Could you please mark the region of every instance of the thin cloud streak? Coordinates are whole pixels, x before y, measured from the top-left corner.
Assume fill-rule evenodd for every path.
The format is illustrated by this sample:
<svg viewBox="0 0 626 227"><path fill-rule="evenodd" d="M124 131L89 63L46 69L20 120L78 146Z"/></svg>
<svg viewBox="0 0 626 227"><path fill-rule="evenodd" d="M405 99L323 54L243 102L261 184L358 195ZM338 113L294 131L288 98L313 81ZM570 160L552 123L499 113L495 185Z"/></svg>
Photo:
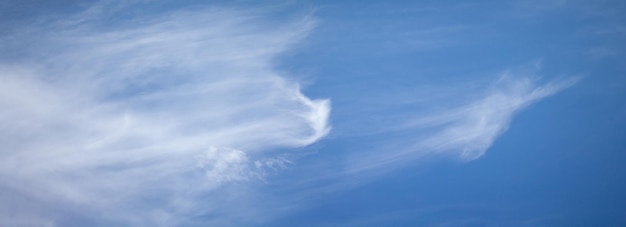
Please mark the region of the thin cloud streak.
<svg viewBox="0 0 626 227"><path fill-rule="evenodd" d="M536 71L537 65L530 69L510 70L500 75L499 79L481 92L471 91L461 88L455 93L450 93L448 99L440 97L433 99L436 103L425 101L420 102L419 106L426 110L405 113L387 118L393 119L385 129L378 129L380 134L371 133L365 137L380 137L383 142L373 143L368 146L374 146L370 150L350 155L349 163L345 168L345 174L354 174L365 171L369 173L375 171L396 169L424 158L438 156L445 156L464 161L470 161L482 157L492 145L508 128L511 121L523 109L542 99L555 94L577 83L578 77L549 82L541 84L539 77L534 77L532 71ZM450 91L449 87L441 90Z"/></svg>
<svg viewBox="0 0 626 227"><path fill-rule="evenodd" d="M539 100L554 94L574 84L576 80L570 80L542 85L536 85L530 77L515 78L505 74L488 93L482 98L466 105L434 117L429 117L417 120L420 124L424 124L437 129L437 133L426 138L417 145L418 149L455 154L462 160L473 160L481 157L499 136L506 131L513 117L521 110Z"/></svg>
<svg viewBox="0 0 626 227"><path fill-rule="evenodd" d="M119 21L112 27L101 26L111 13L97 6L79 15L56 19L52 22L36 24L0 38L11 41L15 48L27 47L31 44L19 43L20 37L29 42L35 34L36 42L21 52L21 61L0 62L0 184L43 206L62 207L70 212L87 213L96 218L140 225L173 225L182 223L186 218L216 209L219 204L201 204L196 199L228 182L263 178L265 172L284 166L288 161L265 153L272 148L307 146L329 133L328 117L330 112L330 100L313 100L303 95L297 83L276 72L272 67L276 56L292 47L313 28L315 22L308 18L291 23L263 23L263 12L243 12L227 9L199 9ZM22 217L30 212L25 208L20 219L49 223L65 219L48 212L35 217ZM15 214L3 213L0 217L8 217ZM20 201L9 201L19 207Z"/></svg>
<svg viewBox="0 0 626 227"><path fill-rule="evenodd" d="M334 134L334 140L347 139L360 142L351 145L349 150L335 156L331 160L341 158L341 162L328 163L324 161L314 163L315 167L307 170L316 172L304 178L303 173L293 174L288 180L290 184L283 189L291 195L280 194L285 197L291 196L289 204L297 208L302 208L303 204L314 203L315 198L325 195L350 190L410 168L413 173L429 167L433 160L441 157L465 162L475 160L483 156L500 136L506 132L515 116L527 107L572 86L581 79L574 77L544 82L537 74L539 63L532 66L512 69L500 74L493 83L482 81L484 86L469 86L464 83L449 85L438 88L431 86L426 88L422 98L406 97L412 101L404 102L395 94L386 94L398 99L387 98L384 94L371 96L396 101L386 105L382 102L371 101L379 106L364 105L366 108L379 109L376 115L363 115L356 106L349 109L360 114L353 116L359 124L352 124L350 130L367 132L360 134ZM385 108L394 110L391 114ZM341 127L338 121L334 126ZM405 111L398 113L401 108ZM429 92L441 92L436 94Z"/></svg>

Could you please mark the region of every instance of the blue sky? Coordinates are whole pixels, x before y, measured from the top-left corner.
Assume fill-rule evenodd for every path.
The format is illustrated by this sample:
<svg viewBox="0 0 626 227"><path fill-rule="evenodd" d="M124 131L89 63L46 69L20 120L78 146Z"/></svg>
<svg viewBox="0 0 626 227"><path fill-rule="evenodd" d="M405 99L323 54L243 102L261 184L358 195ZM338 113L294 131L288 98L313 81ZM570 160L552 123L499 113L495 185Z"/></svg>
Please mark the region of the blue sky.
<svg viewBox="0 0 626 227"><path fill-rule="evenodd" d="M626 104L626 15L626 4L620 1L534 0L496 1L132 1L127 2L66 0L53 2L32 0L0 2L0 131L0 226L572 226L626 226Z"/></svg>

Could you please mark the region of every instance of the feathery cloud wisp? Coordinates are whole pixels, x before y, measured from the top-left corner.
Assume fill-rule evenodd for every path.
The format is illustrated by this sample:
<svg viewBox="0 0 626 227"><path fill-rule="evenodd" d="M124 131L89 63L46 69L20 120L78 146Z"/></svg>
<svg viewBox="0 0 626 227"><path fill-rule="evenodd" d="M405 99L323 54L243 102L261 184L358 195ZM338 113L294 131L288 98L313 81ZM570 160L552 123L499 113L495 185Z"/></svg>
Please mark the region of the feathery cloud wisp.
<svg viewBox="0 0 626 227"><path fill-rule="evenodd" d="M569 80L561 82L551 83L541 86L536 85L531 78L526 77L516 78L504 75L489 92L479 99L445 113L432 117L427 117L416 121L437 129L435 133L419 142L418 149L453 153L463 160L472 160L481 157L498 137L507 130L510 123L516 113L534 102L551 95L573 84L576 80Z"/></svg>
<svg viewBox="0 0 626 227"><path fill-rule="evenodd" d="M19 192L36 203L50 204L70 210L80 207L97 210L112 220L122 220L137 224L175 224L180 216L198 215L203 212L194 201L198 196L227 182L261 177L266 169L281 165L282 160L265 156L264 151L277 147L298 147L313 143L328 133L329 100L311 100L300 92L298 84L272 69L273 59L304 37L314 24L309 18L293 23L265 23L261 12L241 12L225 9L200 9L118 21L113 26L103 23L109 13L103 8L95 7L81 14L21 28L0 38L11 45L19 60L0 62L0 181L2 187ZM43 215L29 220L63 219ZM11 201L18 207L21 201Z"/></svg>
<svg viewBox="0 0 626 227"><path fill-rule="evenodd" d="M407 112L390 117L389 126L381 132L392 135L399 134L401 139L392 138L384 139L385 143L378 143L377 147L371 151L352 155L351 163L347 168L347 173L379 169L392 169L402 163L415 160L428 155L442 155L451 156L464 161L474 160L484 155L498 137L506 131L510 123L517 113L526 107L544 98L554 94L572 85L577 82L577 78L551 82L540 85L538 78L531 75L523 75L529 72L509 71L500 76L498 81L482 92L469 92L462 88L433 100L426 99L420 102L418 106L427 109L438 109L434 111ZM448 91L451 89L429 89L429 91Z"/></svg>

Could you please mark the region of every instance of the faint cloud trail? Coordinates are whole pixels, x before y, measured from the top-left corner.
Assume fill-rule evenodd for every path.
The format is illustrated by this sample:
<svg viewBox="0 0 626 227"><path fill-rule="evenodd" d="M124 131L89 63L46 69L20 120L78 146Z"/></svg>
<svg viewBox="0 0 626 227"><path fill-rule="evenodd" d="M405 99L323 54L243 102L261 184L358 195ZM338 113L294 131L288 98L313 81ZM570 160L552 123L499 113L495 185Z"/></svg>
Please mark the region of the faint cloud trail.
<svg viewBox="0 0 626 227"><path fill-rule="evenodd" d="M576 80L549 83L544 85L537 85L529 78L515 78L505 74L484 97L459 108L432 118L425 118L417 121L424 121L432 127L437 128L437 133L418 143L418 149L431 150L438 152L448 152L456 155L463 160L471 160L481 157L499 136L507 130L510 123L516 113L528 106L541 99L554 94L574 84Z"/></svg>
<svg viewBox="0 0 626 227"><path fill-rule="evenodd" d="M390 122L386 129L380 131L381 134L365 135L368 136L381 137L385 134L391 135L402 134L402 139L387 138L370 151L351 155L350 163L346 168L346 173L357 173L363 171L390 169L398 168L412 161L429 156L440 155L456 158L463 161L469 161L482 157L500 135L507 131L510 123L518 112L540 100L555 94L575 84L580 78L576 77L540 84L540 78L532 75L539 64L526 69L510 70L502 74L497 81L483 91L479 92L461 89L454 93L450 93L448 98L438 98L436 103L427 101L420 103L420 107L430 107L437 106L436 111L425 111L417 113L405 113L394 117L394 119L404 119Z"/></svg>

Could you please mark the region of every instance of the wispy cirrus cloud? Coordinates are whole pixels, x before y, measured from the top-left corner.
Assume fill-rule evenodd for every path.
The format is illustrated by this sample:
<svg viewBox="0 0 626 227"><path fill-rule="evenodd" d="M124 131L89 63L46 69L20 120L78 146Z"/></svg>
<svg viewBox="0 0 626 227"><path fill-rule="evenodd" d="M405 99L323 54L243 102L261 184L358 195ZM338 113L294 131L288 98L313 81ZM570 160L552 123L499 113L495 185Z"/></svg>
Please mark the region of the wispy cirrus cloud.
<svg viewBox="0 0 626 227"><path fill-rule="evenodd" d="M292 193L282 196L291 196L292 205L298 208L323 195L344 192L388 176L393 176L406 170L419 171L421 167L427 167L440 157L464 162L475 160L485 155L499 137L506 133L511 123L520 112L531 105L571 87L579 81L580 77L572 77L548 80L540 75L540 64L536 63L519 67L515 67L498 74L471 80L418 86L411 90L393 91L370 95L357 105L347 108L350 122L337 121L334 125L336 129L331 140L337 141L346 140L350 143L347 149L338 154L329 154L327 161L313 163L315 172L308 177L297 174L288 179L290 183L285 190Z"/></svg>
<svg viewBox="0 0 626 227"><path fill-rule="evenodd" d="M423 126L437 130L434 134L419 142L416 148L420 149L454 154L463 160L471 160L481 157L500 135L506 131L512 119L519 111L541 99L550 96L575 83L576 79L546 83L539 86L532 77L512 75L508 72L503 74L484 96L457 108L453 108L449 111L437 115L417 119L411 123L411 127Z"/></svg>
<svg viewBox="0 0 626 227"><path fill-rule="evenodd" d="M147 16L135 13L133 18L110 21L111 15L126 9L115 7L115 12L98 4L77 15L58 16L22 27L0 37L8 46L0 64L0 185L8 191L19 192L23 197L7 198L8 210L0 210L0 220L31 220L37 223L62 224L70 218L58 213L35 212L22 204L28 201L40 207L48 206L100 220L118 221L135 225L171 225L183 222L187 218L212 212L218 204L205 204L197 199L228 182L262 178L265 172L285 164L286 160L265 154L273 148L306 146L328 134L329 100L314 100L303 95L297 83L273 69L274 59L302 39L315 24L309 17L285 23L269 22L261 11L243 11L215 8L184 10Z"/></svg>
<svg viewBox="0 0 626 227"><path fill-rule="evenodd" d="M407 111L389 113L384 111L378 112L379 116L366 119L381 119L387 126L374 129L364 126L361 131L371 132L359 136L366 137L379 137L368 141L380 141L370 143L371 151L364 151L350 155L350 164L346 168L346 173L352 173L369 170L386 169L394 169L421 158L441 155L465 161L473 160L483 156L491 146L508 128L510 123L520 111L538 101L555 94L575 84L580 78L575 77L545 82L538 76L539 64L508 70L500 74L494 82L483 81L483 85L476 85L466 86L462 83L438 87L425 87L418 97L405 102L397 101L402 104ZM396 109L401 107L391 105L386 107L382 106L378 109L392 108Z"/></svg>
<svg viewBox="0 0 626 227"><path fill-rule="evenodd" d="M358 96L344 114L352 124L335 134L335 139L355 138L347 148L332 153L342 159L336 163L324 163L325 169L310 163L294 179L287 175L287 187L304 185L307 189L281 196L270 203L280 205L274 210L245 205L238 199L255 196L254 192L231 186L248 180L263 179L267 172L283 168L290 163L303 163L310 160L287 160L271 152L276 148L302 147L317 141L329 133L330 100L312 99L302 94L298 83L273 68L275 59L303 39L316 23L306 15L287 23L267 18L264 11L206 8L161 12L126 12L127 8L100 3L76 15L59 15L20 27L0 36L3 51L0 55L0 201L10 206L0 206L0 221L0 225L83 225L94 222L116 225L192 225L235 225L242 219L292 211L308 200L311 191L335 192L337 185L369 180L384 175L385 171L404 166L426 156L443 155L467 161L481 157L506 130L517 113L526 107L574 84L576 79L544 82L526 71L509 70L490 86L488 81L476 81L484 90L468 88L459 83L403 90L401 95L371 94L366 98L346 92L346 96ZM428 41L413 47L439 46L439 36L464 30L464 26L444 27L408 34ZM401 41L400 46L412 46Z"/></svg>

